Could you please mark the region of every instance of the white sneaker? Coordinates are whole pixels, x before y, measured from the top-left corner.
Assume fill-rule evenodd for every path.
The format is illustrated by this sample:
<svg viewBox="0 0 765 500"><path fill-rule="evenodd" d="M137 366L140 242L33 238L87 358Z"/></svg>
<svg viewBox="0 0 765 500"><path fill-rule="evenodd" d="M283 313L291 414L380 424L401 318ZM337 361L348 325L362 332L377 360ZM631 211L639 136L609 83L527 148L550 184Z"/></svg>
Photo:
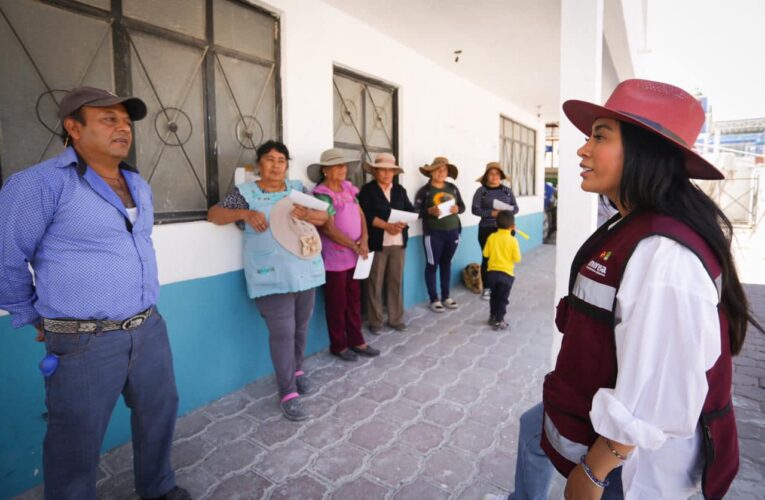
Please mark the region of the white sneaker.
<svg viewBox="0 0 765 500"><path fill-rule="evenodd" d="M481 297L482 300L490 300L491 290L488 288L484 288Z"/></svg>
<svg viewBox="0 0 765 500"><path fill-rule="evenodd" d="M509 495L491 494L485 494L482 498L482 500L507 500L508 496Z"/></svg>
<svg viewBox="0 0 765 500"><path fill-rule="evenodd" d="M458 308L458 305L455 300L451 298L448 298L443 301L443 306L450 309L454 309Z"/></svg>
<svg viewBox="0 0 765 500"><path fill-rule="evenodd" d="M445 311L445 308L441 301L435 301L430 304L430 309L434 312L441 313Z"/></svg>

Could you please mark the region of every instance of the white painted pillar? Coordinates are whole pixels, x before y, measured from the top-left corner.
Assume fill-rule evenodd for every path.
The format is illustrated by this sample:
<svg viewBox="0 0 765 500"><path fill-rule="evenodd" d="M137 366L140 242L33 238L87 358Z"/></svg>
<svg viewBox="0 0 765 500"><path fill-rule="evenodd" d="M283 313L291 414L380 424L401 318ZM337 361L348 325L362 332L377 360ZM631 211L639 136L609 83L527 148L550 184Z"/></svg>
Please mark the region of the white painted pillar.
<svg viewBox="0 0 765 500"><path fill-rule="evenodd" d="M584 135L572 125L561 111L560 122L556 256L556 274L555 303L567 293L570 266L578 248L596 228L597 218L597 196L580 190L581 178L577 150L584 142ZM578 99L601 104L603 50L603 0L561 0L561 102L571 99ZM561 335L557 332L553 335L552 358L553 364L560 347Z"/></svg>

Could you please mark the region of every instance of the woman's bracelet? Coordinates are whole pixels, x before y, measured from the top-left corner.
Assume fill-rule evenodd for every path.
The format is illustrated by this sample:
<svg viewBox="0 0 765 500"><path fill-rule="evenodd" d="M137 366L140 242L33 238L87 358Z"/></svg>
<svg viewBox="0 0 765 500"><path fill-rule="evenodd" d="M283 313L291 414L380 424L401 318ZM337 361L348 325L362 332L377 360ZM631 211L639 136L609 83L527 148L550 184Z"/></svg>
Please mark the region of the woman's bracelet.
<svg viewBox="0 0 765 500"><path fill-rule="evenodd" d="M586 455L581 455L580 463L583 467L583 469L589 479L597 486L604 489L608 486L609 482L607 479L602 481L598 480L595 476L593 472L587 464L585 460Z"/></svg>
<svg viewBox="0 0 765 500"><path fill-rule="evenodd" d="M621 461L626 461L629 457L629 455L623 455L620 453L615 449L611 440L605 437L605 441L608 448L612 454L614 456Z"/></svg>

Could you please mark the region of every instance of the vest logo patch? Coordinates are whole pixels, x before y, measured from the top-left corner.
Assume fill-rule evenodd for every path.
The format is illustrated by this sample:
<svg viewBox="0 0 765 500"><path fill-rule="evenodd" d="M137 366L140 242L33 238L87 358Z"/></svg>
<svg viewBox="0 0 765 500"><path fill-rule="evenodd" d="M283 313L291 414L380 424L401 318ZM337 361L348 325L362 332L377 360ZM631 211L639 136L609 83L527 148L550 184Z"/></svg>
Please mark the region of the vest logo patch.
<svg viewBox="0 0 765 500"><path fill-rule="evenodd" d="M610 257L612 255L612 251L604 251L600 253L599 258L604 261L607 261Z"/></svg>
<svg viewBox="0 0 765 500"><path fill-rule="evenodd" d="M591 260L585 267L599 276L605 277L607 270L606 266L593 260Z"/></svg>

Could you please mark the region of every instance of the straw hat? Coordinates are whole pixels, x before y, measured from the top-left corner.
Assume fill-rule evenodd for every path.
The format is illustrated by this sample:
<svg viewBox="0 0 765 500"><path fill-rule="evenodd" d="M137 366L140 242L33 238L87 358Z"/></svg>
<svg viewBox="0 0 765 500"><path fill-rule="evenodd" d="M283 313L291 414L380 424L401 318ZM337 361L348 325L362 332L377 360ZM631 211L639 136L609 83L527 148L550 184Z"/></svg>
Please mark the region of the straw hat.
<svg viewBox="0 0 765 500"><path fill-rule="evenodd" d="M313 258L321 252L321 240L315 226L307 222L293 218L291 214L295 204L288 196L280 200L273 205L269 215L269 227L275 240L288 251L299 257L307 260Z"/></svg>
<svg viewBox="0 0 765 500"><path fill-rule="evenodd" d="M360 160L355 160L347 157L343 151L337 148L332 148L321 153L320 162L312 164L307 167L307 175L310 180L315 183L320 183L323 179L322 167L339 165L343 164L347 165L349 172L358 167Z"/></svg>
<svg viewBox="0 0 765 500"><path fill-rule="evenodd" d="M633 124L660 136L678 148L684 154L686 171L690 178L719 180L725 176L711 164L692 149L705 120L705 114L700 104L692 95L677 87L664 83L649 80L629 79L619 84L603 106L579 100L568 100L563 105L563 111L572 123L589 137L593 122L599 118L609 118Z"/></svg>
<svg viewBox="0 0 765 500"><path fill-rule="evenodd" d="M374 169L378 169L382 168L389 169L395 169L397 175L403 173L403 168L397 165L395 156L389 153L380 153L375 156L373 163L364 162L363 166L364 170L370 174L374 174Z"/></svg>
<svg viewBox="0 0 765 500"><path fill-rule="evenodd" d="M433 170L445 165L448 169L448 176L456 180L458 174L458 170L456 166L450 163L446 157L436 157L430 165L425 165L419 168L420 172L425 176L430 177Z"/></svg>
<svg viewBox="0 0 765 500"><path fill-rule="evenodd" d="M502 181L506 179L506 175L503 170L502 165L498 162L490 162L486 164L486 165L484 174L476 179L476 181L482 184L486 184L486 177L489 171L493 169L497 169L499 173Z"/></svg>

